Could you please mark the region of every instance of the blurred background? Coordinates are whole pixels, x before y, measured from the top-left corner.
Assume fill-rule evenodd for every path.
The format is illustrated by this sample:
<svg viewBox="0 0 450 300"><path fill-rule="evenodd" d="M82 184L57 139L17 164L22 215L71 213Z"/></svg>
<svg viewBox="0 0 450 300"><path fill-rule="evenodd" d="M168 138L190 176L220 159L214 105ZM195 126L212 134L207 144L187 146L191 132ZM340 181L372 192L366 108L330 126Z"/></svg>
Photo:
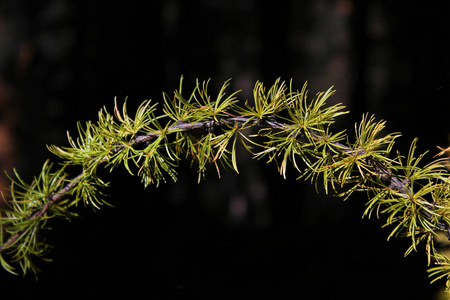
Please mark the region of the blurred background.
<svg viewBox="0 0 450 300"><path fill-rule="evenodd" d="M431 150L428 159L438 152L437 146L448 147L450 95L450 18L450 1L436 1L416 6L407 1L304 0L300 1L211 0L187 1L175 0L117 3L94 1L54 0L42 1L2 0L0 4L0 168L10 172L14 166L29 182L51 155L46 149L47 144L67 145L66 130L76 134L76 121L96 120L98 110L104 106L112 111L115 96L120 104L127 96L130 112L146 99L161 101L163 91L171 93L178 88L180 76L185 75L185 92L192 91L196 79L211 80L211 92L217 92L225 80L232 78L230 91L241 90L240 99L250 99L254 82L259 79L269 86L279 77L288 82L292 77L298 89L308 80L310 96L334 86L337 91L330 103L343 102L352 112L337 124L336 130L346 128L351 135L355 124L366 111L388 121L388 132L399 131L403 134L396 147L404 153L414 137L419 137L419 151ZM81 218L70 222L54 220L46 237L55 247L51 255L53 262L38 263L42 270L37 283L32 275L22 278L0 271L1 298L8 296L80 297L99 296L128 299L134 295L157 299L244 299L311 299L436 299L442 284L428 284L424 249L405 258L403 254L409 245L407 240L386 241L390 229L381 229L382 220L361 220L366 195L355 195L347 201L317 193L309 182L296 181L294 169L289 171L287 181L278 176L276 166L253 160L244 152L240 158L240 175L223 172L220 181L212 168L205 181L198 185L196 172L187 163L180 168L179 182L143 189L139 179L126 174L103 174L112 186L107 191L115 208L106 207L95 213L90 209L80 209ZM4 187L8 182L2 177L0 183Z"/></svg>

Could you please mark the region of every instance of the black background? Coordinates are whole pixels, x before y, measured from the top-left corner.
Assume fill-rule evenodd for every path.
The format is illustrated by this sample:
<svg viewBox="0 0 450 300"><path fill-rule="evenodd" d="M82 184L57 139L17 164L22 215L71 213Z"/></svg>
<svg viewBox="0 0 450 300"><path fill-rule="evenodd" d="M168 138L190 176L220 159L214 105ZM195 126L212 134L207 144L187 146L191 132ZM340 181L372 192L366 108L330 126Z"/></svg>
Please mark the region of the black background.
<svg viewBox="0 0 450 300"><path fill-rule="evenodd" d="M211 78L211 91L217 91L225 79L233 78L231 89L243 89L242 98L250 98L252 86L257 79L269 85L277 78L294 79L299 89L307 79L310 83L310 96L333 85L338 90L334 101L343 101L352 112L338 124L352 133L354 123L366 111L388 121L388 130L403 132L396 148L405 152L414 137L419 137L419 149L437 153L436 145L448 145L449 73L449 6L446 1L415 5L407 1L248 1L160 1L113 3L64 1L7 1L2 6L4 19L12 23L13 43L30 45L32 57L25 70L18 72L16 63L2 64L2 78L15 89L13 104L17 114L17 168L27 179L36 174L47 157L46 144L66 145L66 129L75 134L76 122L95 119L101 106L112 110L114 96L121 102L127 97L131 112L144 99L162 100L161 91L171 92L177 88L181 74L185 76L185 91L192 89L196 78L203 80ZM37 262L43 271L36 282L32 274L23 278L0 273L1 298L17 297L100 297L127 299L136 296L152 299L232 299L247 298L274 299L431 299L440 285L429 285L423 248L404 259L403 255L409 245L407 240L386 240L389 230L380 228L384 220L361 220L366 195L356 195L347 201L317 194L311 184L295 181L296 174L291 169L286 180L277 175L275 166L251 160L243 153L240 175L223 172L220 181L212 169L203 183L197 184L197 173L186 164L180 167L179 182L144 189L138 178L121 171L102 174L112 185L107 191L115 208L105 207L99 212L79 207L81 218L70 222L55 220L45 237L55 246L51 254L53 262ZM244 204L245 215L233 215L233 206ZM252 188L263 194L258 198Z"/></svg>

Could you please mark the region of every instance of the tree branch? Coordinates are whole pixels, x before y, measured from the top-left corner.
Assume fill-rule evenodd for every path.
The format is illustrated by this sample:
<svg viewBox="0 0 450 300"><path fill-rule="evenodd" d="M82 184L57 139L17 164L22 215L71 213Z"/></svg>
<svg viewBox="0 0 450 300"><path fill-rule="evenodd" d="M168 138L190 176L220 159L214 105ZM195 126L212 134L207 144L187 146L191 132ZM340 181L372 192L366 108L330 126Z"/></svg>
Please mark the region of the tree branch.
<svg viewBox="0 0 450 300"><path fill-rule="evenodd" d="M168 174L175 180L180 153L184 153L198 161L200 176L204 172L206 163L222 163L230 166L237 171L236 154L236 143L239 139L256 158L267 157L269 162L276 161L280 173L284 176L289 162L300 172L303 179L310 178L316 181L322 176L326 193L330 185L337 194L336 183L347 190L337 196L348 196L355 191L368 191L375 194L367 204L364 214L370 217L373 210L383 207L381 213L389 214L385 225L396 225L389 237L400 235L410 237L413 242L406 254L412 251L420 242L425 240L428 257L434 257L437 267L429 269L433 276L450 276L450 259L436 252L432 239L435 232L442 231L450 241L450 221L448 203L450 197L449 174L438 165L439 160L421 168L417 164L423 156L414 157L415 139L412 145L405 164L400 154L394 159L387 158L399 134L389 134L379 137L384 127L385 121L377 122L365 115L356 130L356 140L352 145L343 131L335 134L330 133L329 129L337 116L347 113L341 104L325 107L325 100L334 93L331 89L324 93L318 93L312 101L306 102L306 84L300 92L293 90L277 80L267 93L262 83L256 83L254 91L254 105L237 106L236 92L225 98L226 81L215 101L207 93L207 84L197 86L188 100L176 91L173 100L164 94L163 114L155 116L156 106L145 100L138 109L134 119L129 118L125 104L120 112L115 104L114 111L115 118L105 110L100 111L97 125L87 121L86 127L78 126L79 136L75 141L69 136L70 147L49 146L49 150L63 160L62 167L55 173L50 173L50 167L46 162L39 177L30 185L23 182L16 173L17 180L12 179L11 187L13 208L4 219L0 215L1 229L11 233L0 247L0 262L6 270L12 272L13 268L3 259L3 253L19 261L24 272L28 269L35 271L29 257L33 255L40 256L45 246L36 240L36 232L45 227L47 219L54 216L71 217L69 208L82 201L94 207L105 202L99 189L108 186L96 175L97 167L102 166L113 168L121 164L133 175L128 162L136 166L144 184L159 183ZM67 180L65 168L72 165L82 166L83 170L77 177ZM160 119L176 120L165 128L159 124ZM295 161L301 158L307 167L301 170ZM255 135L265 139L263 143L251 140ZM174 140L165 138L172 134L177 136ZM253 144L261 151L253 153ZM258 130L249 134L246 129ZM36 226L36 230L30 230L29 226ZM69 196L76 199L67 202ZM3 231L0 236L3 242Z"/></svg>
<svg viewBox="0 0 450 300"><path fill-rule="evenodd" d="M187 132L199 129L211 130L226 125L233 125L239 128L246 124L260 129L265 128L284 130L289 126L277 121L274 117L261 120L262 119L243 117L229 117L225 118L221 118L217 121L208 120L191 123L179 122L167 128L167 133L179 131ZM393 176L391 171L372 159L366 159L366 162L372 167L372 171L376 172L379 178L383 180L389 189L405 194L411 192L404 182ZM79 183L86 174L83 172L74 178L62 189L56 193L47 195L48 202L40 209L33 214L29 219L35 219L41 217L46 213L48 209L59 201ZM161 131L135 136L132 140L132 146L137 146L141 144L150 142L160 136ZM5 244L0 246L0 252L8 247L15 242L26 229L25 227L23 230L9 237ZM439 220L436 226L438 230L442 230L450 241L450 228L448 224ZM336 141L333 145L343 153L347 154L353 151L352 148ZM116 154L125 148L125 146L120 146L111 150L111 154ZM318 142L321 138L321 136L312 131L312 135ZM109 160L105 157L97 165L102 165ZM430 218L431 213L424 211L423 214ZM435 206L430 202L429 209L434 210ZM365 151L361 149L358 155L364 155Z"/></svg>

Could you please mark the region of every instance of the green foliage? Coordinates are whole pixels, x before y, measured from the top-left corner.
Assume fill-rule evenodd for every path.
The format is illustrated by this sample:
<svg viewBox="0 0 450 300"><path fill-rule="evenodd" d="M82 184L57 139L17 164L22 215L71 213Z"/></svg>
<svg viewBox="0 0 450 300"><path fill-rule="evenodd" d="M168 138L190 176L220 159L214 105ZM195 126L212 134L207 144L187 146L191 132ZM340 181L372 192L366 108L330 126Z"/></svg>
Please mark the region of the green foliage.
<svg viewBox="0 0 450 300"><path fill-rule="evenodd" d="M331 128L337 117L347 113L341 104L327 106L326 101L335 92L331 89L317 94L311 101L307 99L307 84L298 91L278 80L267 90L263 83L257 81L253 93L253 99L242 102L237 98L238 92L227 94L228 81L224 83L217 96L213 98L208 91L208 82L198 82L188 98L183 95L181 78L179 89L170 96L164 92L162 109L150 101L143 101L133 117L129 115L126 104L120 107L115 103L113 115L105 109L99 110L97 122L78 123L78 137L74 139L69 134L67 147L49 146L49 150L61 160L60 167L56 168L48 161L44 163L41 173L28 185L16 172L11 179L9 209L3 211L0 220L0 261L5 270L15 273L15 263L19 264L23 272L38 271L33 262L33 257L45 257L49 245L40 239L39 232L47 227L48 220L55 217L69 219L75 218L74 207L81 204L97 209L106 204L104 190L109 184L103 181L97 172L100 167L113 170L122 165L130 174L139 176L145 186L166 182L167 178L177 181L177 168L181 159L190 159L192 167L197 168L199 182L204 179L206 169L213 165L219 175L224 167L238 172L237 145L241 144L257 159L275 163L281 176L287 177L288 171L295 170L299 179L309 180L327 193L346 198L355 192L367 192L368 200L363 216L370 217L384 215L385 227L392 228L388 238L405 237L410 239L412 245L406 250L405 256L423 244L428 257L429 273L433 280L447 278L447 288L450 284L450 259L436 249L433 238L440 232L450 238L450 176L441 158L422 165L425 154L416 154L417 139L413 141L406 158L398 152L391 158L398 133L384 134L386 122L364 114L360 123L355 125L354 142L344 131L333 133ZM66 170L82 170L77 177L70 178Z"/></svg>

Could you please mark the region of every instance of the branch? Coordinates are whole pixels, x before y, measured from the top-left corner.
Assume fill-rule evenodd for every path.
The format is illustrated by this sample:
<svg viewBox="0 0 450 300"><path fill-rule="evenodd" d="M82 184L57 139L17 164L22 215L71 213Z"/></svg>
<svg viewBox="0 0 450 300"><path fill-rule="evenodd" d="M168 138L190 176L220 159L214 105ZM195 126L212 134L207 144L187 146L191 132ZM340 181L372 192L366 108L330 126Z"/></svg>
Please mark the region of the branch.
<svg viewBox="0 0 450 300"><path fill-rule="evenodd" d="M4 257L11 256L13 261L19 261L24 272L29 269L36 271L30 260L31 255L40 256L45 248L36 237L38 231L44 228L47 220L55 215L69 219L73 214L70 209L81 201L95 208L104 203L101 190L108 185L99 178L96 171L100 166L113 169L122 163L131 175L133 164L145 185L165 181L165 174L176 180L176 169L182 153L198 163L199 180L208 163L218 166L218 162L237 171L236 152L236 140L241 141L254 157L276 163L280 174L285 177L287 166L291 165L300 172L300 178L318 181L321 177L326 194L331 189L337 196L348 197L355 191L365 191L370 195L364 215L370 217L374 211L387 215L386 225L394 227L389 237L404 236L410 238L412 243L406 254L416 249L418 243L425 242L429 261L433 259L436 267L430 269L432 276L450 276L450 260L434 249L433 236L441 230L450 240L450 177L439 159L424 166L418 166L424 154L415 156L415 139L406 158L399 154L389 159L396 139L400 134L393 133L381 136L386 123L364 115L361 122L355 125L355 140L352 144L344 132L332 133L330 128L337 117L346 113L341 105L326 106L326 101L334 92L330 89L323 93L318 93L312 101L307 100L306 84L299 92L278 81L267 91L262 83L257 82L254 91L254 105L239 105L234 93L226 97L227 81L215 99L207 93L207 83L198 84L188 99L178 89L172 98L164 94L164 113L156 114L156 106L146 101L139 107L134 118L129 117L125 103L121 111L115 104L114 117L104 109L100 111L97 123L87 122L85 126L78 125L79 137L75 140L69 136L70 147L49 146L49 150L63 160L61 168L55 172L51 171L51 165L46 162L39 176L28 186L16 172L11 184L11 208L0 217L0 261L5 269L13 272ZM65 169L73 166L81 166L83 171L76 177L68 180ZM301 160L306 168L301 168L297 161ZM254 140L255 135L262 139L262 143ZM4 230L10 236L4 241ZM247 129L253 128L253 133L249 135ZM160 125L164 119L166 126Z"/></svg>

